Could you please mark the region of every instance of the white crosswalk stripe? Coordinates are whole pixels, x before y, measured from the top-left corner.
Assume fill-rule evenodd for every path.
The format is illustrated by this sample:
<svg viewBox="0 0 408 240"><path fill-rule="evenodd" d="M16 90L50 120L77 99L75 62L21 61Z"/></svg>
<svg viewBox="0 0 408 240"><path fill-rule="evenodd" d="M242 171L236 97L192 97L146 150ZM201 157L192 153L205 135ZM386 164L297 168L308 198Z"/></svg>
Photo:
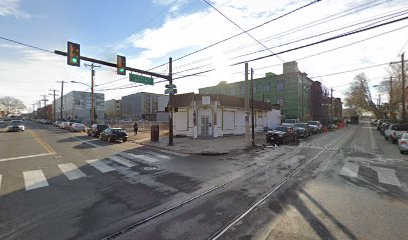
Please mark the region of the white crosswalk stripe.
<svg viewBox="0 0 408 240"><path fill-rule="evenodd" d="M108 159L110 159L121 164L126 166L127 167L132 167L136 165L132 162L122 157L118 156L113 156Z"/></svg>
<svg viewBox="0 0 408 240"><path fill-rule="evenodd" d="M401 185L395 173L395 171L396 170L392 169L377 167L370 167L377 172L379 182L385 184L392 185L400 187Z"/></svg>
<svg viewBox="0 0 408 240"><path fill-rule="evenodd" d="M148 154L158 157L164 159L169 159L167 160L173 159L171 156L165 155L159 153L153 152L148 152Z"/></svg>
<svg viewBox="0 0 408 240"><path fill-rule="evenodd" d="M185 154L171 151L163 149L159 149L158 151L166 153L173 155L179 156L182 157L186 157L190 155L186 154Z"/></svg>
<svg viewBox="0 0 408 240"><path fill-rule="evenodd" d="M69 180L74 180L79 178L86 177L86 175L72 163L69 163L65 164L59 164L58 166L60 169Z"/></svg>
<svg viewBox="0 0 408 240"><path fill-rule="evenodd" d="M26 191L48 186L48 183L42 171L43 170L35 170L33 171L27 171L23 172L24 181L25 183L25 187Z"/></svg>
<svg viewBox="0 0 408 240"><path fill-rule="evenodd" d="M359 166L360 165L349 162L346 162L341 171L340 174L344 176L353 177L357 177L359 168Z"/></svg>
<svg viewBox="0 0 408 240"><path fill-rule="evenodd" d="M134 158L135 158L148 162L152 163L160 161L156 159L145 155L138 155L130 153L128 154L133 157Z"/></svg>
<svg viewBox="0 0 408 240"><path fill-rule="evenodd" d="M104 173L112 171L113 171L117 170L101 161L102 160L95 159L91 160L87 160L86 162L92 166L100 171L100 172Z"/></svg>

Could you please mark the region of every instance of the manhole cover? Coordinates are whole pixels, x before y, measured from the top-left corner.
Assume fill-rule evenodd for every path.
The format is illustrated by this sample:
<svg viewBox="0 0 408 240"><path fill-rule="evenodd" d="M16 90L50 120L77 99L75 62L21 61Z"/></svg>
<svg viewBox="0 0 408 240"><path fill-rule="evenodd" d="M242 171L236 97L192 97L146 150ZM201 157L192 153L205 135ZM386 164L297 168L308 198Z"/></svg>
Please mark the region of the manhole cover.
<svg viewBox="0 0 408 240"><path fill-rule="evenodd" d="M157 167L144 167L145 172L146 171L150 171L157 170Z"/></svg>

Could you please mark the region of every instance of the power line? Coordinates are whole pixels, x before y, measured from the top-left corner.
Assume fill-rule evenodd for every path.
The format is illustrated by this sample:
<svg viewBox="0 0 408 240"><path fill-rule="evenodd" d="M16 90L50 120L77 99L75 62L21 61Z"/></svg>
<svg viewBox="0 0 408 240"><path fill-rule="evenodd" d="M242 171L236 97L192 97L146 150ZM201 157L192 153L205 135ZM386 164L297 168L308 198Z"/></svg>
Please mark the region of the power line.
<svg viewBox="0 0 408 240"><path fill-rule="evenodd" d="M207 1L205 0L201 0L203 1L215 10L230 22L240 29L241 30L255 41L260 45L264 47L265 49L269 51L273 54L275 53L269 48L262 43L254 37L247 31L244 29L239 25L233 21L233 20L226 16L226 15L216 8L211 4ZM285 62L282 58L277 55L274 55L278 58L283 62Z"/></svg>
<svg viewBox="0 0 408 240"><path fill-rule="evenodd" d="M281 54L293 51L320 44L326 42L341 38L359 33L373 29L387 25L401 21L408 19L408 17L404 17L398 19L386 22L387 23L378 24L374 26L368 27L358 30L342 34L332 37L328 38L308 44L293 48L276 53L277 54ZM235 63L230 66L232 66L244 63L249 62L255 61L274 56L274 54L269 54L271 55L268 55L252 59Z"/></svg>
<svg viewBox="0 0 408 240"><path fill-rule="evenodd" d="M3 40L11 42L17 44L31 48L42 51L49 53L55 54L54 53L54 52L43 48L37 47L36 46L24 43L14 40L4 37L0 36L0 39L4 39Z"/></svg>
<svg viewBox="0 0 408 240"><path fill-rule="evenodd" d="M352 8L336 13L327 17L322 18L293 28L277 34L275 34L269 37L262 39L262 41L268 41L295 33L315 26L347 16L352 14L357 13L363 10L377 6L391 0L386 0L381 2L374 5L363 8L360 8L365 6L379 1L380 0L375 0L370 2L362 4ZM235 48L226 52L227 53L236 51L245 48L250 47L255 45L251 43L252 44L247 44L240 47ZM357 11L352 11L355 10Z"/></svg>
<svg viewBox="0 0 408 240"><path fill-rule="evenodd" d="M315 0L307 4L297 8L284 14L274 18L261 24L251 28L245 31L249 32L265 25L284 17L289 15L302 9L312 5L322 0ZM239 33L209 45L182 56L173 60L173 62L177 61L205 50L222 43L242 35L245 32L240 32L242 33ZM165 65L168 63L164 63L153 68L149 69L149 71Z"/></svg>
<svg viewBox="0 0 408 240"><path fill-rule="evenodd" d="M284 43L272 46L269 48L273 48L280 47L288 45L299 42L328 34L334 32L363 24L364 23L368 23L379 19L383 19L373 23L372 23L366 26L366 27L372 25L376 23L379 23L405 14L408 13L407 9L404 10L397 13L395 13L367 20L350 25L336 29L317 34L302 38L294 40ZM234 59L258 53L266 51L264 49L260 50L259 50L248 53L233 57L232 59ZM362 28L357 28L360 29Z"/></svg>
<svg viewBox="0 0 408 240"><path fill-rule="evenodd" d="M338 72L327 74L316 76L308 77L311 78L315 78L331 76L340 74L347 73L355 71L363 70L366 69L373 68L381 66L387 65L391 64L388 62L387 63L383 63L360 68L348 70L340 72Z"/></svg>

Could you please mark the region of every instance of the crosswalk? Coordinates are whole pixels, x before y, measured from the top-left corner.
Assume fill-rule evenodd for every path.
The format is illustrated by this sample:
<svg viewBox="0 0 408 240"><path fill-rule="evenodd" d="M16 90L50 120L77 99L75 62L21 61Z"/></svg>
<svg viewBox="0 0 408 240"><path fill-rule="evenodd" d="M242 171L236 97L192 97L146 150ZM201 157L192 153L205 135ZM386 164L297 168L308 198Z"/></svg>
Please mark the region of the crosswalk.
<svg viewBox="0 0 408 240"><path fill-rule="evenodd" d="M89 166L95 169L102 174L116 171L122 168L131 168L141 164L146 165L165 160L171 160L176 156L180 157L182 156L186 157L190 155L165 150L165 155L162 150L160 153L151 151L144 154L136 154L123 152L107 158L101 159L95 159L85 160L83 164L79 167L73 163L58 164L57 166L60 172L65 176L67 180L72 181L82 178L89 177L84 170L84 165ZM22 178L24 182L25 190L29 191L50 186L50 185L46 177L47 172L42 169L37 170L27 171L22 172ZM4 179L2 174L0 174L0 191L1 193L2 181L4 184Z"/></svg>
<svg viewBox="0 0 408 240"><path fill-rule="evenodd" d="M380 167L372 166L367 166L367 168L369 168L376 172L378 180L379 183L389 185L400 187L401 187L401 184L398 178L394 169ZM352 178L357 178L359 175L359 170L361 166L359 164L350 162L346 162L342 168L340 172L340 175Z"/></svg>

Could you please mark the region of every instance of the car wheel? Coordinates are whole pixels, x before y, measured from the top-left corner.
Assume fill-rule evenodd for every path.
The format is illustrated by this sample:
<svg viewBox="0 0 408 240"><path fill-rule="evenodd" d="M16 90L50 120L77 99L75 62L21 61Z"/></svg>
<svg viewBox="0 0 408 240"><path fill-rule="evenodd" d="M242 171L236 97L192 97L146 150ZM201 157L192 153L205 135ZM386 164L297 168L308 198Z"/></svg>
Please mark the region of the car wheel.
<svg viewBox="0 0 408 240"><path fill-rule="evenodd" d="M103 140L102 137L102 135L99 135L99 139L102 140Z"/></svg>
<svg viewBox="0 0 408 240"><path fill-rule="evenodd" d="M110 136L107 138L107 140L109 143L113 141L112 140Z"/></svg>
<svg viewBox="0 0 408 240"><path fill-rule="evenodd" d="M123 142L126 142L127 140L127 138L123 138Z"/></svg>
<svg viewBox="0 0 408 240"><path fill-rule="evenodd" d="M404 154L404 151L402 150L399 151L401 152L399 153Z"/></svg>

